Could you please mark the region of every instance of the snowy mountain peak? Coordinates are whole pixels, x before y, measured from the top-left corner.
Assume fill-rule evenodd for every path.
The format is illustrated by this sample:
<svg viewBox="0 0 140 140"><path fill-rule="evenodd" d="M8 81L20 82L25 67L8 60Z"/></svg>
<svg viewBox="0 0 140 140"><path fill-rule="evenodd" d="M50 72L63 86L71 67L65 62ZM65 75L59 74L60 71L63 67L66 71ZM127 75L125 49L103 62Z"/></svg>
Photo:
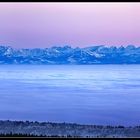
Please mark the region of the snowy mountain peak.
<svg viewBox="0 0 140 140"><path fill-rule="evenodd" d="M104 45L85 47L87 48L82 48L76 47L78 48L72 48L71 46L67 45L62 47L60 46L54 46L50 48L44 48L24 49L17 49L5 46L0 46L0 63L3 64L140 64L140 47L136 47L133 45L129 45L125 47L124 46L116 47L118 46L113 46L109 47Z"/></svg>

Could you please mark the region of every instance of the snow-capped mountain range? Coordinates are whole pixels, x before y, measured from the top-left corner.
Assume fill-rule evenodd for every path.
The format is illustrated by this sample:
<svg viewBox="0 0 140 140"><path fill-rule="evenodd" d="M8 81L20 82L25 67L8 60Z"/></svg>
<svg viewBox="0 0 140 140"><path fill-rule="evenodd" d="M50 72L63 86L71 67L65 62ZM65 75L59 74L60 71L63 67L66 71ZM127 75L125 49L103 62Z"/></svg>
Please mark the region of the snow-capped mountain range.
<svg viewBox="0 0 140 140"><path fill-rule="evenodd" d="M83 48L73 48L69 46L59 47L55 46L50 48L46 48L22 49L18 49L10 47L2 46L0 46L0 64L140 64L140 47L136 47L133 45L129 45L125 47L121 46L122 47L117 47L115 46L109 47L102 45L98 46L94 46Z"/></svg>

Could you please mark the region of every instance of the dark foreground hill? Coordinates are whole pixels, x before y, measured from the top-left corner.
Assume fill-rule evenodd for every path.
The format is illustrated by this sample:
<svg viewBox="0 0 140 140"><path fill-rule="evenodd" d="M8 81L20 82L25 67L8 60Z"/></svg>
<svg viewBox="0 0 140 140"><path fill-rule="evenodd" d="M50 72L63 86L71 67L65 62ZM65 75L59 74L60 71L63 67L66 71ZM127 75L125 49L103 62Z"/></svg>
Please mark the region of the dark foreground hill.
<svg viewBox="0 0 140 140"><path fill-rule="evenodd" d="M25 137L48 137L140 137L140 126L131 127L117 126L111 126L93 125L83 125L72 123L60 123L42 122L34 122L24 121L26 122L20 121L12 121L6 120L8 121L0 121L0 136L4 136Z"/></svg>

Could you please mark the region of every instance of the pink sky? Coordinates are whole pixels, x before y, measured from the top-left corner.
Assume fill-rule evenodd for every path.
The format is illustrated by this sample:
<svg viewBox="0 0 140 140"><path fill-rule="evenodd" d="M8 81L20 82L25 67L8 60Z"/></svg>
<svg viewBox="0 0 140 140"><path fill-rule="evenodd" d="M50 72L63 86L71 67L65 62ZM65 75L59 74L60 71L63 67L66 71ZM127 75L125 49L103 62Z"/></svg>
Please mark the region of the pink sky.
<svg viewBox="0 0 140 140"><path fill-rule="evenodd" d="M95 45L108 45L110 46L115 45L119 46L132 44L140 47L140 3L78 3L31 3L19 3L0 3L0 45L6 45L18 48L49 47L56 45L58 46L69 45L76 47L85 47Z"/></svg>

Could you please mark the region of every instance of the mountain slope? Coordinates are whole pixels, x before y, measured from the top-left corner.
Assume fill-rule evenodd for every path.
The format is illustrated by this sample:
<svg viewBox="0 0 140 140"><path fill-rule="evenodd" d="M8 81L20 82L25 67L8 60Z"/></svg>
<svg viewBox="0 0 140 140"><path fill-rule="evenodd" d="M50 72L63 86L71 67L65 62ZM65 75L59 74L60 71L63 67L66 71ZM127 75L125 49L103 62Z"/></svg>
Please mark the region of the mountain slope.
<svg viewBox="0 0 140 140"><path fill-rule="evenodd" d="M9 47L1 46L0 47L0 64L140 64L140 47L136 47L132 45L128 45L127 47L122 47L124 46L119 47L111 46L113 47L108 47L101 45L99 46L95 46L84 48L73 48L69 46L59 47L53 46L55 47L40 49L41 48L29 49L17 49Z"/></svg>

